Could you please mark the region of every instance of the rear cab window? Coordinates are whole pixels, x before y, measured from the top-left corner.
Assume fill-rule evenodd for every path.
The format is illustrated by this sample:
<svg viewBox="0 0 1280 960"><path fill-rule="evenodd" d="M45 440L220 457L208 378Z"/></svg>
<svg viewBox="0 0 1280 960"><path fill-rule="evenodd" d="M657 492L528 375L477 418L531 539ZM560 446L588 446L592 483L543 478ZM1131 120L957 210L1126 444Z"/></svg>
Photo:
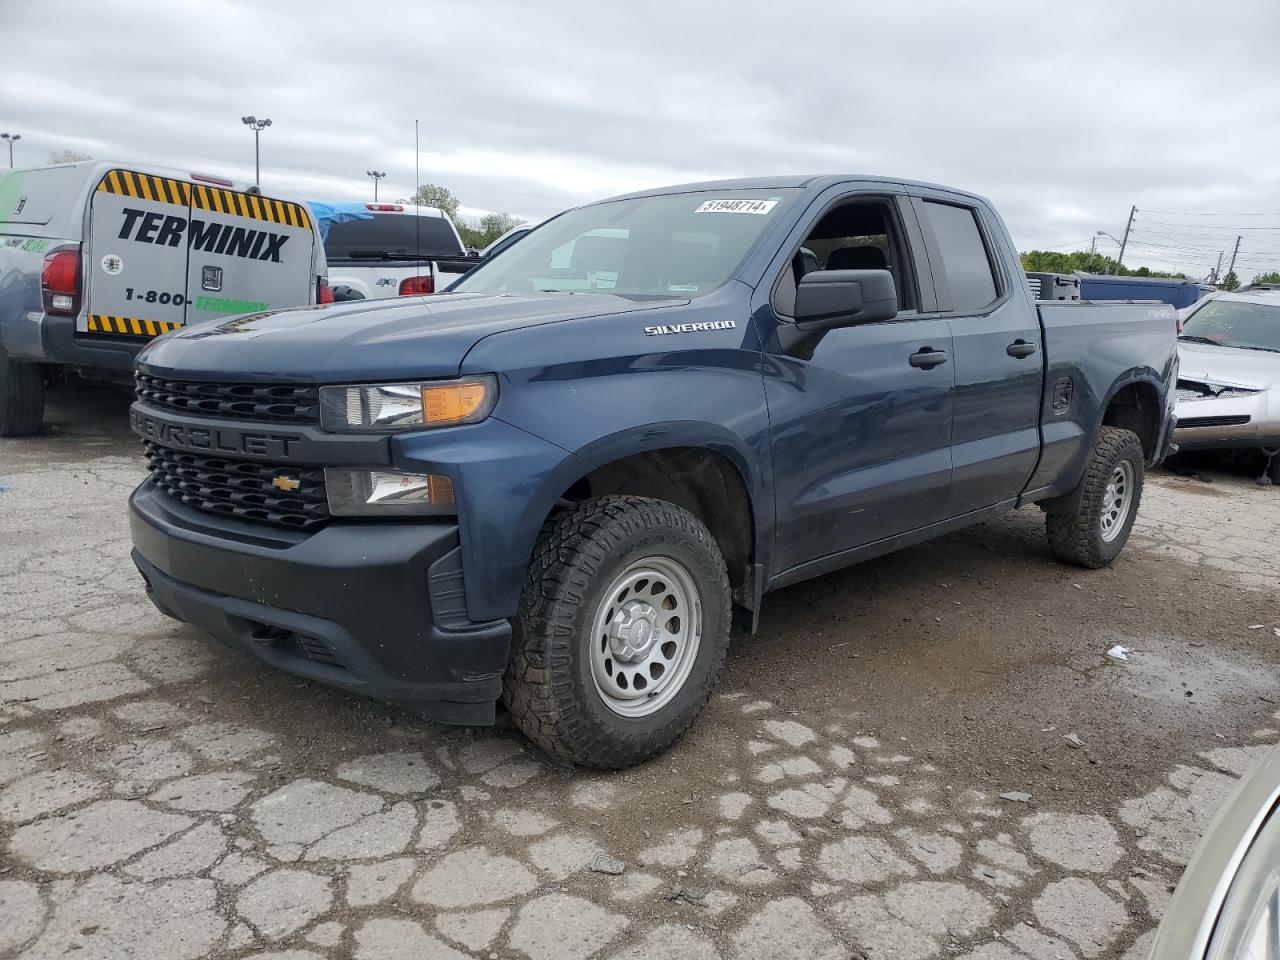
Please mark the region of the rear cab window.
<svg viewBox="0 0 1280 960"><path fill-rule="evenodd" d="M982 229L977 210L973 207L929 199L925 199L917 207L923 214L936 242L941 263L931 263L935 281L939 288L939 306L946 311L964 314L983 313L1001 297L1001 287L990 247Z"/></svg>
<svg viewBox="0 0 1280 960"><path fill-rule="evenodd" d="M370 219L330 223L325 244L327 260L376 259L383 256L400 257L462 257L464 251L451 225L445 218L437 216L414 216L406 214L386 213L376 214Z"/></svg>

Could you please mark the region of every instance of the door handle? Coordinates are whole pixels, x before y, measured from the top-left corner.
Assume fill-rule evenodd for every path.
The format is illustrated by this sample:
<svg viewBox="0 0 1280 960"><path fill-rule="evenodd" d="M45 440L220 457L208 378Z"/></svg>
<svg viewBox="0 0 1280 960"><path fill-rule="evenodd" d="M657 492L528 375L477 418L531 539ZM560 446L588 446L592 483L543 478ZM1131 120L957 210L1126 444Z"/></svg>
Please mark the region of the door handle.
<svg viewBox="0 0 1280 960"><path fill-rule="evenodd" d="M930 369L946 362L949 358L947 351L934 350L930 347L923 347L908 358L911 366L923 369Z"/></svg>
<svg viewBox="0 0 1280 960"><path fill-rule="evenodd" d="M1035 344L1020 338L1007 346L1006 353L1011 357L1022 359L1030 356L1036 352L1037 348Z"/></svg>

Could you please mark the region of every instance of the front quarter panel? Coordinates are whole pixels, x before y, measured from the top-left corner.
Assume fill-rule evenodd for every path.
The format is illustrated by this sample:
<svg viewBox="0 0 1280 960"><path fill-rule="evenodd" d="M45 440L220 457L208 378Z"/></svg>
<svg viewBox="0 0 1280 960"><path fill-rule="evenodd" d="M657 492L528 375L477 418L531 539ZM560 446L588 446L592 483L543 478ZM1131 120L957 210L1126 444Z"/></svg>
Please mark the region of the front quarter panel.
<svg viewBox="0 0 1280 960"><path fill-rule="evenodd" d="M765 409L759 343L747 314L747 287L734 282L702 299L634 313L567 321L534 329L511 331L483 339L464 359L462 374L497 373L500 397L492 417L562 450L562 464L512 486L512 505L520 508L507 525L486 523L485 530L462 528L464 546L473 532L490 541L482 551L489 560L501 553L506 559L493 571L483 568L479 576L493 580L478 593L487 598L486 614L512 616L518 605L519 585L544 519L567 488L594 468L639 452L685 446L709 448L726 456L741 474L754 510L756 559L772 530L773 507L767 413ZM667 333L652 332L654 328L714 323L718 326ZM467 570L469 597L473 573Z"/></svg>

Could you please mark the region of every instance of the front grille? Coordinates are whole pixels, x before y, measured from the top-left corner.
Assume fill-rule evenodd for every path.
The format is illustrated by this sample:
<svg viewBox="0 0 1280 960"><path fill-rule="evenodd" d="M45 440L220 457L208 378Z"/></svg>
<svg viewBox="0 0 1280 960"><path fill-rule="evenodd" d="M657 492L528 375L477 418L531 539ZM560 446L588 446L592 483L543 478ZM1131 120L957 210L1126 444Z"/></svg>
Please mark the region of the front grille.
<svg viewBox="0 0 1280 960"><path fill-rule="evenodd" d="M274 422L319 423L319 388L313 385L263 384L243 384L165 379L141 373L135 373L135 388L137 397L152 404L185 413L216 417Z"/></svg>
<svg viewBox="0 0 1280 960"><path fill-rule="evenodd" d="M1235 387L1209 384L1196 381L1178 379L1175 394L1178 401L1185 401L1207 399L1237 399L1256 395L1261 390L1247 387Z"/></svg>
<svg viewBox="0 0 1280 960"><path fill-rule="evenodd" d="M1177 424L1178 428L1219 427L1244 425L1250 422L1251 417L1247 415L1235 415L1233 416L1214 416L1183 418L1179 418Z"/></svg>
<svg viewBox="0 0 1280 960"><path fill-rule="evenodd" d="M144 451L151 474L160 490L186 504L209 513L300 530L314 529L329 520L323 470L203 455L169 448L147 441ZM297 490L280 490L273 482L279 478L298 482Z"/></svg>

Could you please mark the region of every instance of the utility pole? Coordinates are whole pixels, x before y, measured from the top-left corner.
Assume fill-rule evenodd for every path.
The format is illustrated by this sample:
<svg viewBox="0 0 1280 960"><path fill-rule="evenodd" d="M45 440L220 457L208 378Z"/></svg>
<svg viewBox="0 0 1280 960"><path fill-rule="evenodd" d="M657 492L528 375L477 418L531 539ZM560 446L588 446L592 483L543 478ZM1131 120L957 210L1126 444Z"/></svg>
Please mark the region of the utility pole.
<svg viewBox="0 0 1280 960"><path fill-rule="evenodd" d="M1229 267L1227 273L1228 276L1234 272L1234 266L1240 245L1242 237L1238 235L1232 253Z"/></svg>
<svg viewBox="0 0 1280 960"><path fill-rule="evenodd" d="M374 170L368 170L365 174L373 180L374 190L374 202L378 202L378 184L380 179L386 176L386 173Z"/></svg>
<svg viewBox="0 0 1280 960"><path fill-rule="evenodd" d="M1089 267L1090 271L1093 271L1096 260L1096 234L1091 239Z"/></svg>
<svg viewBox="0 0 1280 960"><path fill-rule="evenodd" d="M1220 274L1220 270L1224 252L1220 251L1218 256L1217 263L1211 274L1211 282L1216 285L1218 282Z"/></svg>
<svg viewBox="0 0 1280 960"><path fill-rule="evenodd" d="M1122 239L1115 269L1115 273L1118 275L1123 266L1122 262L1127 244L1127 240L1136 214L1136 206L1131 206L1131 210Z"/></svg>

